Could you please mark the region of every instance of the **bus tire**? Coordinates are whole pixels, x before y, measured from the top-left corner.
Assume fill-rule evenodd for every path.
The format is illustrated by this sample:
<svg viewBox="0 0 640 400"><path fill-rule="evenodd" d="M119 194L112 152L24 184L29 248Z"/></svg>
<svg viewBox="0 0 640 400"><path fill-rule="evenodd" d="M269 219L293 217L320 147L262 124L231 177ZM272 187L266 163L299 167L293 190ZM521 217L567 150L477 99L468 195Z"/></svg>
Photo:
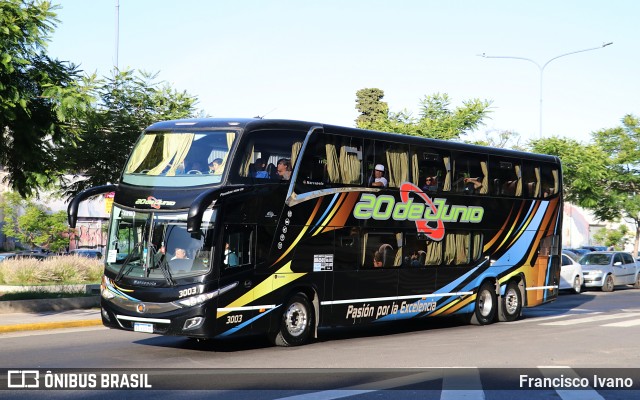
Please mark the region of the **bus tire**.
<svg viewBox="0 0 640 400"><path fill-rule="evenodd" d="M522 296L517 283L515 281L511 281L507 284L504 295L501 298L500 316L499 320L503 322L510 322L516 320L520 316L522 309Z"/></svg>
<svg viewBox="0 0 640 400"><path fill-rule="evenodd" d="M474 310L471 316L470 323L473 325L486 325L492 323L496 317L497 301L497 297L494 286L490 281L485 281L478 290Z"/></svg>
<svg viewBox="0 0 640 400"><path fill-rule="evenodd" d="M286 347L307 344L312 336L312 332L314 325L314 310L307 296L303 293L297 293L288 299L284 304L283 311L279 320L278 330L272 334L270 338L274 345Z"/></svg>

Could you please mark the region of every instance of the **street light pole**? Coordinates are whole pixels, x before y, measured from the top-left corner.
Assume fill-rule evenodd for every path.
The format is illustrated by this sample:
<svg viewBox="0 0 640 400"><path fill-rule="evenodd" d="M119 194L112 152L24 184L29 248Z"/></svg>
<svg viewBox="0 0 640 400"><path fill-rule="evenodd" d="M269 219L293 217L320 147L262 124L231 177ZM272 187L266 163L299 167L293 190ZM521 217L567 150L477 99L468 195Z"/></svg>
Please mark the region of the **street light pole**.
<svg viewBox="0 0 640 400"><path fill-rule="evenodd" d="M531 59L523 57L507 56L490 56L483 53L478 56L485 58L493 58L512 59L528 61L534 64L539 70L539 135L541 139L543 135L542 121L543 109L543 76L544 70L549 63L559 58L578 53L601 49L614 43L610 42L608 43L604 43L600 46L569 52L553 57L541 65L537 62Z"/></svg>

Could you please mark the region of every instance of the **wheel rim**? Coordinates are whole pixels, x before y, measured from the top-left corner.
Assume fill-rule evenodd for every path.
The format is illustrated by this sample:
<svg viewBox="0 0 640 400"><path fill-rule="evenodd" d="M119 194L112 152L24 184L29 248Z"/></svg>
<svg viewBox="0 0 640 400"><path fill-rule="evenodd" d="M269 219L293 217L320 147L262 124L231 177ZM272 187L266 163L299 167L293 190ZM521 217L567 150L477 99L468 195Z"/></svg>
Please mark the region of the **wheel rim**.
<svg viewBox="0 0 640 400"><path fill-rule="evenodd" d="M613 288L613 278L609 275L607 278L606 283L607 289L609 290Z"/></svg>
<svg viewBox="0 0 640 400"><path fill-rule="evenodd" d="M574 282L574 283L573 287L575 292L579 292L580 290L580 281L579 277L575 277Z"/></svg>
<svg viewBox="0 0 640 400"><path fill-rule="evenodd" d="M489 316L493 307L493 299L491 295L492 294L485 290L480 293L480 296L478 302L478 307L480 314L484 317Z"/></svg>
<svg viewBox="0 0 640 400"><path fill-rule="evenodd" d="M511 315L515 314L519 306L519 302L517 293L516 293L515 289L510 289L507 293L505 299L505 306L507 313Z"/></svg>
<svg viewBox="0 0 640 400"><path fill-rule="evenodd" d="M296 302L291 304L285 313L285 323L287 331L291 336L299 336L305 331L307 323L308 318L308 314L306 308L300 303Z"/></svg>

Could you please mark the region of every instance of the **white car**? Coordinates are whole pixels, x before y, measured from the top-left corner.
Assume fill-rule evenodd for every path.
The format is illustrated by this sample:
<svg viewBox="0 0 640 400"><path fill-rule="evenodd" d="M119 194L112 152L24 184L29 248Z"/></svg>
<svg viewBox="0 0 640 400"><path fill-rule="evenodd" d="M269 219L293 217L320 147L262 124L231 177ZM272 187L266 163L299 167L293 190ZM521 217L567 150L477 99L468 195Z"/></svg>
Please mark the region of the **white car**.
<svg viewBox="0 0 640 400"><path fill-rule="evenodd" d="M576 293L580 293L584 282L582 266L568 255L563 253L561 258L562 262L561 268L559 289L572 289Z"/></svg>
<svg viewBox="0 0 640 400"><path fill-rule="evenodd" d="M608 251L599 251L585 254L579 261L582 266L584 278L585 287L592 287L601 288L602 291L607 292L613 291L615 286L622 285L632 285L636 288L640 288L640 279L639 268L631 254L626 252Z"/></svg>

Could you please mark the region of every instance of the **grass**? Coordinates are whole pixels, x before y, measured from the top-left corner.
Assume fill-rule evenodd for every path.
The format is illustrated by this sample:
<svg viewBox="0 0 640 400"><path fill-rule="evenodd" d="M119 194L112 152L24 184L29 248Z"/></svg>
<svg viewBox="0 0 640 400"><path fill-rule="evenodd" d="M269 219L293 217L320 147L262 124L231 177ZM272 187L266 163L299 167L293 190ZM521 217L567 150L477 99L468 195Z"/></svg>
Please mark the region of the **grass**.
<svg viewBox="0 0 640 400"><path fill-rule="evenodd" d="M0 294L0 301L35 299L49 299L87 296L84 289L73 285L99 284L103 271L103 263L97 260L76 256L56 256L40 261L28 258L20 259L11 259L0 262L0 285L21 286L20 290Z"/></svg>

